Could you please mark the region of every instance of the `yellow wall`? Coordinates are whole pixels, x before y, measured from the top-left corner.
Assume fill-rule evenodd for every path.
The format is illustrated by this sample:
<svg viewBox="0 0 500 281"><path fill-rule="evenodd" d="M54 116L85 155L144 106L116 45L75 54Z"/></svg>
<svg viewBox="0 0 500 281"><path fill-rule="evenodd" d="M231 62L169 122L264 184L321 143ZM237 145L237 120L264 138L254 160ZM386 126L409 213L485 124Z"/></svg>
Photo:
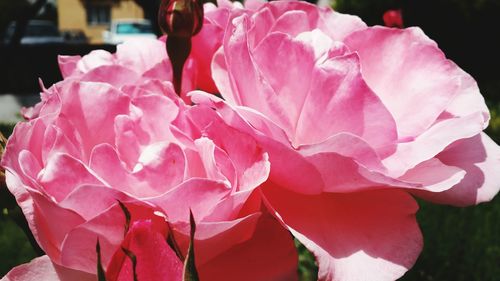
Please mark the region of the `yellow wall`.
<svg viewBox="0 0 500 281"><path fill-rule="evenodd" d="M144 18L143 10L132 0L126 1L121 0L123 1L117 1L117 3L113 6L111 14L112 19L134 18Z"/></svg>
<svg viewBox="0 0 500 281"><path fill-rule="evenodd" d="M78 29L83 30L91 43L102 43L102 32L109 27L106 25L87 25L86 12L84 5L87 0L57 0L58 10L59 29L62 31L70 29ZM143 11L133 0L122 0L118 1L114 0L101 0L101 2L107 2L112 3L111 14L111 19L134 18L144 18Z"/></svg>

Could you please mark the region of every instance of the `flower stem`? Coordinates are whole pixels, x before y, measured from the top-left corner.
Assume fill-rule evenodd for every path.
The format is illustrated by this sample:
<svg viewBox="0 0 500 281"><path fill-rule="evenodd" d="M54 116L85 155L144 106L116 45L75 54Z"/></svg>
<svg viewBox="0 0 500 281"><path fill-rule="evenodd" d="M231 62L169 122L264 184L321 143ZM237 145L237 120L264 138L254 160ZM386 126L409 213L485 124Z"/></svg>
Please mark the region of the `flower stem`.
<svg viewBox="0 0 500 281"><path fill-rule="evenodd" d="M191 37L167 36L166 46L167 52L172 66L173 72L173 80L174 88L178 96L181 96L183 67L191 51Z"/></svg>

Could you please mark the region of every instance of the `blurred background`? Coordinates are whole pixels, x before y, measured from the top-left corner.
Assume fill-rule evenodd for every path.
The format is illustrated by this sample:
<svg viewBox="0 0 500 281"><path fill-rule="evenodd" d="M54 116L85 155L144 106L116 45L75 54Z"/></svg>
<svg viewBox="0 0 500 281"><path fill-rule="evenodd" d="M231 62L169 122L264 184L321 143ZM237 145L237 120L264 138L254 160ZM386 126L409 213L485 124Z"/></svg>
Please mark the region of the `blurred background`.
<svg viewBox="0 0 500 281"><path fill-rule="evenodd" d="M19 111L22 106L34 105L39 99L39 77L48 86L62 79L57 66L57 55L83 55L95 49L104 49L113 53L118 43L133 37L153 37L160 34L155 19L160 0L0 0L0 130L4 135L9 136L14 123L20 120ZM476 79L493 116L487 133L500 143L500 20L500 0L329 0L321 0L321 5L330 5L340 12L358 15L369 25L384 25L384 14L388 11L395 11L401 15L404 27L420 26L428 36L436 41L447 56ZM498 196L494 201L477 207L459 208L432 205L419 201L421 208L418 217L425 239L424 249L416 264L401 280L479 280L500 281L500 200ZM22 215L5 188L0 187L0 277L14 266L32 259L40 250L30 244L30 238L22 231L25 227ZM316 268L312 256L301 245L297 244L300 254L300 280L316 280Z"/></svg>

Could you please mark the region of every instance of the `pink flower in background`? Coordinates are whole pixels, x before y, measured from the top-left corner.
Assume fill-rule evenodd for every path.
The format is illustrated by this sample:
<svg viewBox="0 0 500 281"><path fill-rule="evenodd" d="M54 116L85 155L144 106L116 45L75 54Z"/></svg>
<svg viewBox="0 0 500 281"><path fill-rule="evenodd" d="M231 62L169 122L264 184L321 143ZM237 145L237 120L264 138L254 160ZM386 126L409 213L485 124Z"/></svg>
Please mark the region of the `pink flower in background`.
<svg viewBox="0 0 500 281"><path fill-rule="evenodd" d="M95 250L96 240L100 241L103 267L107 268L113 255L123 242L125 217L118 201L128 206L133 220L151 219L157 212L168 219L183 251L187 249L189 238L189 209L194 213L198 230L195 239L198 270L203 280L264 280L269 277L293 280L296 273L297 257L292 238L286 230L263 209L259 193L253 191L268 178L269 166L267 153L248 135L228 126L213 110L205 106L188 106L175 96L171 83L152 78L129 84L114 75L125 75L121 66L104 64L83 70L77 67L63 80L42 92L42 101L29 121L18 124L9 141L1 164L5 167L8 187L15 196L27 219L35 238L50 259L42 258L31 265L57 269L61 268L70 274L95 276L97 263ZM13 271L6 277L14 280L30 267L29 265ZM231 264L231 270L221 270ZM233 263L240 259L248 262ZM92 59L92 55L79 61Z"/></svg>
<svg viewBox="0 0 500 281"><path fill-rule="evenodd" d="M390 27L404 28L403 18L401 9L396 9L398 10L387 10L383 15L383 19L385 26Z"/></svg>
<svg viewBox="0 0 500 281"><path fill-rule="evenodd" d="M262 147L269 153L271 165L270 179L264 184L263 193L269 208L275 212L292 233L316 255L319 265L319 279L324 280L393 280L399 278L413 265L422 247L422 237L414 216L418 208L410 193L437 202L463 206L490 200L499 190L500 148L482 132L490 116L474 80L444 56L435 43L416 28L401 30L378 27L367 27L359 18L340 14L300 2L278 2L265 4L252 14L235 14L231 19L223 41L213 60L212 69L214 80L225 101L202 93L192 96L196 103L211 105L233 126L254 136Z"/></svg>

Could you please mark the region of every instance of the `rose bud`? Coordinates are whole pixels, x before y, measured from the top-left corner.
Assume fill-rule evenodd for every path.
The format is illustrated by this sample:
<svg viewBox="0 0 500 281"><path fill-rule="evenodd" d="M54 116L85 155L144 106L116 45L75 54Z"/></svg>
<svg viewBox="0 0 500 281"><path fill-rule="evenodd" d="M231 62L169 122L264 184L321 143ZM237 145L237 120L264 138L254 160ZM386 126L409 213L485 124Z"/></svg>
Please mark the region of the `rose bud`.
<svg viewBox="0 0 500 281"><path fill-rule="evenodd" d="M158 16L158 20L160 27L167 35L166 47L169 58L170 58L173 70L173 82L176 93L181 96L182 75L183 67L191 51L191 37L198 33L201 29L203 24L203 5L197 0L162 0Z"/></svg>
<svg viewBox="0 0 500 281"><path fill-rule="evenodd" d="M158 16L158 21L161 28L168 36L187 37L192 37L200 31L203 23L203 6L198 0L162 0Z"/></svg>

